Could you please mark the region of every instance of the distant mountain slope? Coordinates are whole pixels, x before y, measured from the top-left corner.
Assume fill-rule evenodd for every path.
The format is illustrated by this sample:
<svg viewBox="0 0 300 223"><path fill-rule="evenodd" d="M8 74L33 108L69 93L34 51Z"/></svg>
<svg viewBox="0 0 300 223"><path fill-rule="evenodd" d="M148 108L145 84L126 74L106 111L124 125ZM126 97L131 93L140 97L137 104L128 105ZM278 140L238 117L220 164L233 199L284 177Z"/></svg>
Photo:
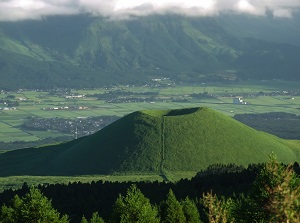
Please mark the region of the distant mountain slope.
<svg viewBox="0 0 300 223"><path fill-rule="evenodd" d="M155 110L134 112L118 120L95 134L59 145L40 148L17 150L0 154L0 176L17 175L77 175L123 173L155 173L160 174L166 171L200 171L212 164L220 163L224 164L233 163L240 165L247 165L253 163L260 163L266 161L271 153L276 154L281 161L288 162L299 161L297 144L290 144L283 140L267 133L257 131L222 114L207 108L188 108L190 109L166 110Z"/></svg>
<svg viewBox="0 0 300 223"><path fill-rule="evenodd" d="M0 88L40 88L85 86L94 87L103 85L144 81L159 76L169 76L176 80L193 81L214 80L221 77L225 78L228 73L236 75L236 78L255 79L276 79L299 80L300 65L297 61L300 55L299 27L300 17L288 20L279 20L261 17L229 16L190 18L173 15L141 17L136 19L121 21L109 21L102 18L92 17L87 16L65 16L49 17L40 21L0 22L0 75L1 81Z"/></svg>
<svg viewBox="0 0 300 223"><path fill-rule="evenodd" d="M294 14L294 18L275 18L270 13L265 16L259 17L251 15L239 15L238 17L235 15L227 15L218 20L219 24L229 33L234 36L238 38L249 38L271 42L278 43L282 43L300 46L300 26L298 25L300 21L300 13Z"/></svg>

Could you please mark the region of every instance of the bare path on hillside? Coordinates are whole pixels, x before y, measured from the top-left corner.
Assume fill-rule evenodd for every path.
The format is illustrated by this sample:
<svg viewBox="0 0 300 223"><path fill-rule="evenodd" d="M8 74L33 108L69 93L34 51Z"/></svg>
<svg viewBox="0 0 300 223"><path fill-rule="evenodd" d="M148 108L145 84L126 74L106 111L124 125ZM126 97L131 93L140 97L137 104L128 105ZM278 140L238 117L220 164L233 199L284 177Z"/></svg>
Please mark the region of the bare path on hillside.
<svg viewBox="0 0 300 223"><path fill-rule="evenodd" d="M161 142L162 144L161 149L162 147L161 154L161 161L160 168L161 176L165 181L169 181L169 180L165 173L164 168L165 152L165 134L164 130L165 124L165 118L166 117L162 116L161 127Z"/></svg>

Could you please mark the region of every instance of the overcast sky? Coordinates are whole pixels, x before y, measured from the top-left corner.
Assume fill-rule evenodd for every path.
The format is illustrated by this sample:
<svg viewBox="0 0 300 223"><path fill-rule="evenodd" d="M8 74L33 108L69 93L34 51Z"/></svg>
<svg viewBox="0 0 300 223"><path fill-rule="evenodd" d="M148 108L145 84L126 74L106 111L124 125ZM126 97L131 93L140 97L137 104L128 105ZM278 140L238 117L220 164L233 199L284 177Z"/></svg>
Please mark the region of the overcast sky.
<svg viewBox="0 0 300 223"><path fill-rule="evenodd" d="M156 14L175 13L192 16L213 16L222 13L247 13L261 16L265 15L266 11L271 11L274 17L292 18L295 11L300 8L300 0L0 0L0 21L15 21L29 19L40 19L46 16L55 15L71 15L85 13L90 13L94 15L99 15L108 17L114 19L125 19L131 16L144 16L152 14Z"/></svg>

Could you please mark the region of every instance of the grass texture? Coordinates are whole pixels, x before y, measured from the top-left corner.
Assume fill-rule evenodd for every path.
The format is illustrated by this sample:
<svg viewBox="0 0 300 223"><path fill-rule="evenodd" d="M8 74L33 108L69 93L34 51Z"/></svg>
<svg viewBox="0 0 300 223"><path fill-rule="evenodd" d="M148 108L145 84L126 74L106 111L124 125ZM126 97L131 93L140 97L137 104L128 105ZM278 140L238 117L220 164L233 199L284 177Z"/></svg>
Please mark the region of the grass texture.
<svg viewBox="0 0 300 223"><path fill-rule="evenodd" d="M38 148L32 148L17 150L0 154L0 176L41 175L74 176L78 175L107 174L160 174L164 175L173 171L198 171L206 169L209 165L219 163L224 164L233 163L246 166L252 163L261 163L266 161L271 153L276 154L279 160L287 163L299 160L299 143L292 143L266 133L257 131L227 116L206 107L168 110L148 110L134 112L122 118L96 133L85 137L62 144Z"/></svg>

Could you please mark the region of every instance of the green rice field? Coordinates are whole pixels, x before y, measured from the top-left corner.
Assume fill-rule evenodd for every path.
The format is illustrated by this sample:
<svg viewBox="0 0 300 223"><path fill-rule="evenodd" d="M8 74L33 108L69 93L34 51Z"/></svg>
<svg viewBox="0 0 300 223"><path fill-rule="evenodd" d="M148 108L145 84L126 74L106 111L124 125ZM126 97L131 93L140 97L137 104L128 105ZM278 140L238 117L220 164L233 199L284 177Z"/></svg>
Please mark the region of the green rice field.
<svg viewBox="0 0 300 223"><path fill-rule="evenodd" d="M48 137L56 137L62 135L61 133L49 131L22 131L19 127L27 117L37 116L35 117L51 118L55 117L75 119L79 117L89 117L109 115L123 116L130 113L138 110L161 109L169 109L206 106L221 112L229 116L233 116L234 114L251 113L280 112L286 112L300 115L300 96L282 92L296 91L300 90L297 83L292 82L272 81L261 81L259 82L248 82L236 84L210 84L204 83L199 85L191 86L182 85L153 87L143 86L121 86L110 89L91 89L73 90L71 94L84 95L88 95L99 94L110 91L119 91L130 92L137 95L142 92L155 92L160 100L156 100L148 102L137 102L109 103L104 100L99 100L93 97L68 98L64 95L55 95L39 91L5 92L0 94L0 99L6 99L7 96L14 97L20 104L13 109L6 110L4 104L0 104L0 141L8 142L15 141L33 141ZM206 92L215 98L198 99L190 96L193 94L200 94ZM242 97L248 104L233 104L233 97ZM63 107L75 107L78 109L54 109L50 110L50 108L60 108ZM171 100L173 99L186 99L184 102L179 100ZM20 100L20 98L26 98L26 100ZM257 96L260 91L261 95ZM274 95L270 95L273 91Z"/></svg>

